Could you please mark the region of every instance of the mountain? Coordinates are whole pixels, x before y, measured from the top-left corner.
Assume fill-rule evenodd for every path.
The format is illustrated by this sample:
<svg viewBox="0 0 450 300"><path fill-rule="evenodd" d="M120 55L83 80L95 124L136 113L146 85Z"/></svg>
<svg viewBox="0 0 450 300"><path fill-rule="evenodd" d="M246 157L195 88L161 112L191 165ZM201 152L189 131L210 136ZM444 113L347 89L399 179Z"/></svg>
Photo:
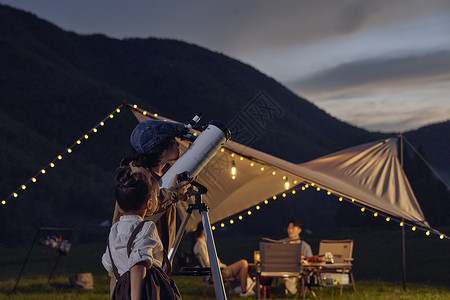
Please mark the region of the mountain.
<svg viewBox="0 0 450 300"><path fill-rule="evenodd" d="M4 5L0 5L0 100L1 132L0 159L4 174L0 183L0 196L5 197L30 178L99 122L125 100L140 107L178 121L187 121L200 111L204 114L203 123L215 119L222 121L232 130L234 140L293 162L303 162L344 148L389 136L385 134L369 132L336 119L252 67L222 54L180 41L153 38L116 40L102 35L80 35L62 30L56 26L33 15ZM128 136L138 121L124 110L114 119L108 119L104 127L74 148L73 154L67 154L43 175L0 209L0 226L11 229L0 238L3 242L12 236L25 236L40 226L74 226L86 232L95 230L100 222L111 218L113 205L112 174L128 147ZM25 214L20 225L13 225L16 217Z"/></svg>

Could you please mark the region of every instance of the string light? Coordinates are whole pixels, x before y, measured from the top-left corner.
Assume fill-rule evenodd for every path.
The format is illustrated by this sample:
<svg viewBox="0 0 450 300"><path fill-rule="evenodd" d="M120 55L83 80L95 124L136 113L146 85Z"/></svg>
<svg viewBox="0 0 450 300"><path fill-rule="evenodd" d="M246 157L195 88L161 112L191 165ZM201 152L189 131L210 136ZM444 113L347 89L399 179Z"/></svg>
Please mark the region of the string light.
<svg viewBox="0 0 450 300"><path fill-rule="evenodd" d="M329 191L328 190L327 195L331 195L331 192Z"/></svg>
<svg viewBox="0 0 450 300"><path fill-rule="evenodd" d="M428 231L430 230L426 231L426 235L429 236L430 235L430 231Z"/></svg>
<svg viewBox="0 0 450 300"><path fill-rule="evenodd" d="M156 113L155 112L154 117L158 117L158 114Z"/></svg>
<svg viewBox="0 0 450 300"><path fill-rule="evenodd" d="M223 223L221 223L221 227L225 227L225 224Z"/></svg>
<svg viewBox="0 0 450 300"><path fill-rule="evenodd" d="M373 217L377 217L378 215L378 213L376 211L373 215L375 216Z"/></svg>
<svg viewBox="0 0 450 300"><path fill-rule="evenodd" d="M231 153L231 157L235 157L235 153Z"/></svg>
<svg viewBox="0 0 450 300"><path fill-rule="evenodd" d="M244 160L244 157L240 156L242 157L238 158L242 161Z"/></svg>
<svg viewBox="0 0 450 300"><path fill-rule="evenodd" d="M342 196L341 198L340 196L338 200L342 202L343 200Z"/></svg>
<svg viewBox="0 0 450 300"><path fill-rule="evenodd" d="M284 193L283 192L282 197L286 197L286 194Z"/></svg>
<svg viewBox="0 0 450 300"><path fill-rule="evenodd" d="M224 152L226 150L223 148L221 148L221 152Z"/></svg>
<svg viewBox="0 0 450 300"><path fill-rule="evenodd" d="M237 218L240 220L244 219L243 218L241 215Z"/></svg>
<svg viewBox="0 0 450 300"><path fill-rule="evenodd" d="M251 168L252 167L255 165L252 161L250 164Z"/></svg>
<svg viewBox="0 0 450 300"><path fill-rule="evenodd" d="M260 210L260 206L258 204L255 208L258 210Z"/></svg>
<svg viewBox="0 0 450 300"><path fill-rule="evenodd" d="M387 217L386 220L388 223L390 221L390 217Z"/></svg>
<svg viewBox="0 0 450 300"><path fill-rule="evenodd" d="M276 171L274 171L273 170L272 175L276 175Z"/></svg>
<svg viewBox="0 0 450 300"><path fill-rule="evenodd" d="M296 194L296 191L294 190L292 190L292 194Z"/></svg>
<svg viewBox="0 0 450 300"><path fill-rule="evenodd" d="M401 222L400 221L399 226L403 227L404 226L404 222Z"/></svg>
<svg viewBox="0 0 450 300"><path fill-rule="evenodd" d="M442 233L440 236L440 239L443 239L444 237L444 235Z"/></svg>
<svg viewBox="0 0 450 300"><path fill-rule="evenodd" d="M250 210L246 213L249 215L253 214L252 213Z"/></svg>
<svg viewBox="0 0 450 300"><path fill-rule="evenodd" d="M304 186L300 189L305 190L306 190L306 187Z"/></svg>
<svg viewBox="0 0 450 300"><path fill-rule="evenodd" d="M89 132L81 136L78 140L72 144L73 145L64 151L70 154L73 150L71 149L76 145L80 145L82 139L86 139L87 140L89 138L88 133L92 132L96 133L98 130L97 128L98 124L97 126L93 127ZM18 189L1 202L3 205L6 204L8 199L12 197L16 198L20 195L18 195L18 191L19 189L23 190L27 189L27 188L26 184L22 184ZM122 104L117 108L110 114L102 120L99 124L100 126L104 126L105 125L104 121L114 118L114 114L116 113L120 113L120 108L125 104ZM37 178L35 178L39 175L43 175L47 172L45 168L39 171L35 176L30 178L27 182L33 182L33 183L37 182ZM53 167L54 169L56 160L62 160L64 155L60 154L48 164L52 169Z"/></svg>
<svg viewBox="0 0 450 300"><path fill-rule="evenodd" d="M416 226L413 226L412 229L412 231L416 231L417 227L416 229Z"/></svg>
<svg viewBox="0 0 450 300"><path fill-rule="evenodd" d="M272 199L275 200L278 198L275 196L273 196Z"/></svg>
<svg viewBox="0 0 450 300"><path fill-rule="evenodd" d="M264 171L264 167L261 167L260 170L263 171Z"/></svg>
<svg viewBox="0 0 450 300"><path fill-rule="evenodd" d="M234 220L232 218L230 221L230 224L233 224L234 222Z"/></svg>
<svg viewBox="0 0 450 300"><path fill-rule="evenodd" d="M215 226L213 226L210 228L214 231L216 229Z"/></svg>
<svg viewBox="0 0 450 300"><path fill-rule="evenodd" d="M365 208L363 206L361 209L361 212L364 212L365 210Z"/></svg>
<svg viewBox="0 0 450 300"><path fill-rule="evenodd" d="M320 187L317 187L316 190L319 191L320 191Z"/></svg>
<svg viewBox="0 0 450 300"><path fill-rule="evenodd" d="M299 182L297 180L294 180L294 185L295 185Z"/></svg>
<svg viewBox="0 0 450 300"><path fill-rule="evenodd" d="M267 204L270 202L267 200L265 200L264 203Z"/></svg>

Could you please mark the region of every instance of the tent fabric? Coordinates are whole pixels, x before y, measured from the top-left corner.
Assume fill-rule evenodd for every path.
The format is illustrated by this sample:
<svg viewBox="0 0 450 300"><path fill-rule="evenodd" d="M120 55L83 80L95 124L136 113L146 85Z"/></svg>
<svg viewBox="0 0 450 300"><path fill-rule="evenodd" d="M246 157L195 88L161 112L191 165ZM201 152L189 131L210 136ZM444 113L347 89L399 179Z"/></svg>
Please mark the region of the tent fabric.
<svg viewBox="0 0 450 300"><path fill-rule="evenodd" d="M289 182L291 187L301 183L313 183L338 195L353 199L358 203L393 216L416 223L421 226L430 228L421 210L397 157L397 138L385 140L373 142L343 150L302 164L294 164L268 154L230 140L224 145L223 150L217 153L199 174L196 181L208 188L208 193L203 196L203 201L210 207L209 214L211 223L215 223L253 207L275 195L285 192L285 181ZM193 230L201 219L200 214L193 212L187 226L187 230ZM133 108L132 112L140 122L150 119L149 114L144 115L142 110ZM187 203L180 203L176 207L182 219L186 214ZM181 152L185 151L190 143L186 141L180 141ZM234 164L237 170L236 179L231 178L231 168ZM158 116L156 119L172 121Z"/></svg>

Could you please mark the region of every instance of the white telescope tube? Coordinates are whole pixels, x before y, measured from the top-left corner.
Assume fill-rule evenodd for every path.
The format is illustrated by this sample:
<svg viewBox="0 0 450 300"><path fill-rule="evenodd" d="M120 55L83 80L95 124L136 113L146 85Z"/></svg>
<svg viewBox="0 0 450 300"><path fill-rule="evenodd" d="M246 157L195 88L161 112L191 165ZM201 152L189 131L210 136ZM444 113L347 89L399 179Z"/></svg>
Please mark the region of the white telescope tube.
<svg viewBox="0 0 450 300"><path fill-rule="evenodd" d="M175 176L182 173L187 172L189 178L195 177L231 136L230 132L223 124L218 121L213 120L209 124L207 128L201 133L176 162L170 168L159 181L160 188L169 188L172 186Z"/></svg>

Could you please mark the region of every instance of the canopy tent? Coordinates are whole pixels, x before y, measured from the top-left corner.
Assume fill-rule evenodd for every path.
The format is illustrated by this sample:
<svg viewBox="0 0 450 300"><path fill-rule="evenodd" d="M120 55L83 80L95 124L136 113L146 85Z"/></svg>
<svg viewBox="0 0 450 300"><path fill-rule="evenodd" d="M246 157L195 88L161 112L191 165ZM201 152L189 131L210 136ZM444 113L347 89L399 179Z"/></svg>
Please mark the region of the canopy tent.
<svg viewBox="0 0 450 300"><path fill-rule="evenodd" d="M399 162L397 150L397 137L361 145L347 149L298 165L229 140L201 172L196 180L208 188L208 192L202 199L210 208L209 215L211 223L215 223L247 210L249 214L253 208L259 209L260 204L281 193L294 192L299 189L299 184L304 183L303 187L310 186L344 197L358 205L396 217L402 220L409 221L421 227L439 234L440 232L430 227L423 214ZM130 107L132 112L140 122L150 119L173 121L159 116L150 116L147 112L135 107ZM194 229L201 217L197 214L193 214L187 226L188 231ZM177 207L179 213L182 217L186 215L187 203L180 203ZM188 148L189 142L181 141L180 146L182 152ZM236 175L232 177L231 170L232 166L236 168Z"/></svg>

